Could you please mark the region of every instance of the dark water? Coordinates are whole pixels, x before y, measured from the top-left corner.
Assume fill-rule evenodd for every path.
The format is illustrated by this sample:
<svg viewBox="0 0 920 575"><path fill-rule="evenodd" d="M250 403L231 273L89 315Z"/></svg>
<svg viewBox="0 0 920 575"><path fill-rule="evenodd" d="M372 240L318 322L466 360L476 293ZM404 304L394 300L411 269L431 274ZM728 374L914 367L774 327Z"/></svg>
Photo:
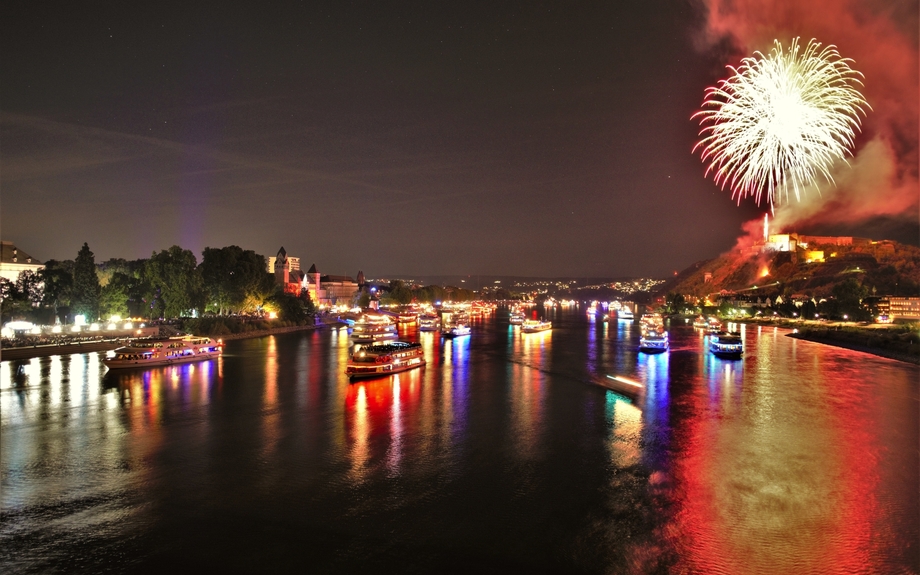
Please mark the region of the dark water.
<svg viewBox="0 0 920 575"><path fill-rule="evenodd" d="M595 323L573 310L552 312L553 332L525 335L508 325L506 313L482 320L471 337L444 341L432 334L407 333L424 343L428 366L389 378L350 385L343 374L349 345L346 330L328 330L229 342L222 360L168 368L107 373L97 353L2 363L0 386L2 498L0 569L3 573L208 572L415 573L917 573L920 562L918 367L787 338L781 330L743 325L746 353L742 361L719 360L704 351L704 337L689 327L671 326L672 352L653 356L638 354L635 325ZM608 390L611 374L645 382L645 393L630 397Z"/></svg>

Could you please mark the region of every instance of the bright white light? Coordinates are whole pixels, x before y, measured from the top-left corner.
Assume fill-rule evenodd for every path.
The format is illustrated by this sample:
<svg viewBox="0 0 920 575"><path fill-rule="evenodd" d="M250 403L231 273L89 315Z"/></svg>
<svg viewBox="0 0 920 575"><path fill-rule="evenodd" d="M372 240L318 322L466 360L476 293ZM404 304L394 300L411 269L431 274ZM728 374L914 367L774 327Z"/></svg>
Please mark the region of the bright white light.
<svg viewBox="0 0 920 575"><path fill-rule="evenodd" d="M86 319L85 315L81 314L75 316L74 321L74 325L77 326L81 326L86 324ZM74 331L78 331L80 330L76 330Z"/></svg>
<svg viewBox="0 0 920 575"><path fill-rule="evenodd" d="M797 37L785 51L778 39L768 56L756 51L753 57L743 59L739 68L730 67L734 75L706 91L703 110L693 115L700 118L702 139L693 149L702 149L702 160L709 163L706 174L713 172L715 182L723 187L728 186L737 200L752 195L759 204L764 193L771 206L789 199L790 189L798 201L806 188L815 183L819 175L829 182L834 182L830 172L835 162L850 154L865 108L871 109L859 91L862 74L850 68L851 59L841 58L833 44L823 48L813 38L801 53Z"/></svg>
<svg viewBox="0 0 920 575"><path fill-rule="evenodd" d="M71 332L80 332L81 330L81 326L79 325L73 325L71 328Z"/></svg>
<svg viewBox="0 0 920 575"><path fill-rule="evenodd" d="M12 329L5 327L3 327L0 331L0 335L3 335L1 336L7 338L11 338L15 335Z"/></svg>
<svg viewBox="0 0 920 575"><path fill-rule="evenodd" d="M100 327L98 323L92 323L89 328L90 331L99 331Z"/></svg>
<svg viewBox="0 0 920 575"><path fill-rule="evenodd" d="M22 331L26 331L30 330L35 326L31 322L21 321L12 321L5 324L5 327L11 330Z"/></svg>
<svg viewBox="0 0 920 575"><path fill-rule="evenodd" d="M62 326L60 325L55 325L52 329L52 333L61 333L62 331Z"/></svg>
<svg viewBox="0 0 920 575"><path fill-rule="evenodd" d="M107 326L107 330L113 330L117 329L117 327L115 323L109 323Z"/></svg>
<svg viewBox="0 0 920 575"><path fill-rule="evenodd" d="M122 319L120 315L111 315L109 319L110 323L116 323L122 321Z"/></svg>
<svg viewBox="0 0 920 575"><path fill-rule="evenodd" d="M123 326L124 329L133 329L133 323L131 322L125 322Z"/></svg>

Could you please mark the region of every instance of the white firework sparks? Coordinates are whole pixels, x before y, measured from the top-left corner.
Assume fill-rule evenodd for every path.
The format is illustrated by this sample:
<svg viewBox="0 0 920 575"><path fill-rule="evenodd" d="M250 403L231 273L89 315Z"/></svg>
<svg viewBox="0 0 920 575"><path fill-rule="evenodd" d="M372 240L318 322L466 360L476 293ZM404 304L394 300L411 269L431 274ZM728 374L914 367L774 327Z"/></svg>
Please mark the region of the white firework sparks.
<svg viewBox="0 0 920 575"><path fill-rule="evenodd" d="M770 205L788 200L790 188L798 201L806 187L814 183L819 175L833 184L830 171L834 163L851 153L854 138L868 104L860 92L862 74L850 68L851 59L841 58L834 45L821 48L821 43L811 40L802 53L796 38L785 52L778 39L768 56L758 52L743 60L739 68L729 67L733 72L732 76L706 91L702 110L692 116L700 118L702 140L693 148L701 148L702 161L708 162L706 175L713 171L715 182L724 189L727 184L738 203L743 197L753 196L758 204L765 193Z"/></svg>

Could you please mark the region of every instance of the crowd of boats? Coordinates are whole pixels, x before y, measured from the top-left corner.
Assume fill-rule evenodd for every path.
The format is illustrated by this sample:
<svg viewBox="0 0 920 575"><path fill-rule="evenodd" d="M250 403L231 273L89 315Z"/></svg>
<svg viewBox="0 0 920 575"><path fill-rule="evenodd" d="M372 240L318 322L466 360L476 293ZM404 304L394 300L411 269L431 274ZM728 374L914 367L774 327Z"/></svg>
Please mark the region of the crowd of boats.
<svg viewBox="0 0 920 575"><path fill-rule="evenodd" d="M352 379L383 376L424 366L426 362L420 342L400 341L399 324L416 324L418 332L435 332L448 339L470 336L473 330L471 318L494 313L496 308L494 304L454 305L436 309L411 309L394 312L373 310L352 314L341 319L348 325L353 348L344 372ZM211 338L187 335L178 337L137 339L110 353L102 362L111 369L169 365L218 358L222 350L222 342ZM693 327L707 332L709 352L720 358L737 359L743 355L743 342L740 334L726 332L718 318L699 316L693 322ZM664 318L659 313L645 313L639 321L640 335L638 352L651 354L668 352L671 346ZM509 325L524 334L551 331L553 322L528 316L523 307L515 306L509 309ZM632 310L626 307L609 307L606 312L593 305L588 307L588 313L599 316L603 313L604 321L632 321Z"/></svg>

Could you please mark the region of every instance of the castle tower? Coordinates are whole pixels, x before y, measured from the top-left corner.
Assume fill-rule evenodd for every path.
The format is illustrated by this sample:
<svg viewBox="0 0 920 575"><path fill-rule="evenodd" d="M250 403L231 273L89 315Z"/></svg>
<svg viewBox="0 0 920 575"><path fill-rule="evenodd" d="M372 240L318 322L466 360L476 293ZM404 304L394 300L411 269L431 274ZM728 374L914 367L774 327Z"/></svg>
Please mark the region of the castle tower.
<svg viewBox="0 0 920 575"><path fill-rule="evenodd" d="M313 281L316 296L315 301L318 301L322 292L321 291L321 275L316 268L315 264L312 264L307 273L311 277Z"/></svg>
<svg viewBox="0 0 920 575"><path fill-rule="evenodd" d="M358 272L356 281L359 287L359 289L364 287L364 286L366 282L365 277L362 270L361 272L360 269Z"/></svg>
<svg viewBox="0 0 920 575"><path fill-rule="evenodd" d="M290 266L285 249L282 246L277 255L274 264L274 268L275 282L283 286L289 282Z"/></svg>

